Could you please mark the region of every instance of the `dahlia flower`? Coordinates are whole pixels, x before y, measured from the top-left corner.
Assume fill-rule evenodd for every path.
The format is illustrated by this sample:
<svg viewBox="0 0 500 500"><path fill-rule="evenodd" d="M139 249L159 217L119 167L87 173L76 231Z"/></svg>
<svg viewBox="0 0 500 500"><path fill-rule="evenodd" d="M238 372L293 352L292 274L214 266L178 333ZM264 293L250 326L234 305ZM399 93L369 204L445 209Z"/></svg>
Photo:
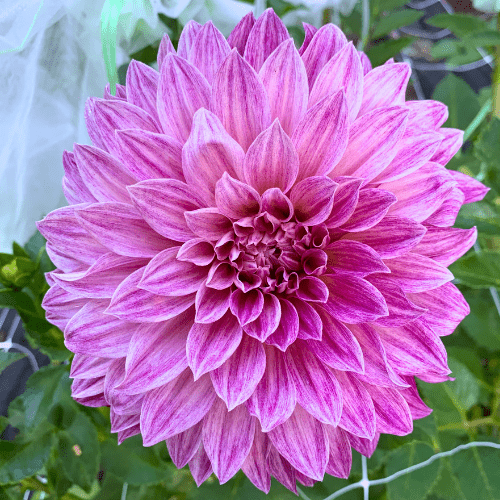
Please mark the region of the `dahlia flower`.
<svg viewBox="0 0 500 500"><path fill-rule="evenodd" d="M66 346L75 353L71 371L73 399L87 406L110 406L112 430L121 441L140 432L145 447L164 441L177 468L188 464L198 485L213 472L223 484L241 469L260 490L269 491L271 475L294 492L298 481L308 487L328 474L346 478L351 467L351 447L370 457L382 433L405 435L412 431L412 422L432 412L419 397L414 376L431 383L448 380L447 354L439 336L449 335L470 310L445 267L467 251L476 239L476 229L452 229L460 205L481 199L488 189L470 177L443 167L462 144L462 131L440 127L447 118L447 107L436 101L404 102L410 66L391 62L373 69L336 26L329 24L317 30L307 24L304 44L298 51L280 19L270 8L257 21L251 14L242 19L226 41L210 21L203 26L191 21L184 29L176 52L166 36L158 53L159 73L137 61L130 64L125 86L118 86L117 95L87 101L86 122L94 146L74 145L74 152L64 152L64 191L70 205L50 213L38 226L48 241L47 252L58 268L46 277L51 287L43 300L49 321L64 330Z"/></svg>

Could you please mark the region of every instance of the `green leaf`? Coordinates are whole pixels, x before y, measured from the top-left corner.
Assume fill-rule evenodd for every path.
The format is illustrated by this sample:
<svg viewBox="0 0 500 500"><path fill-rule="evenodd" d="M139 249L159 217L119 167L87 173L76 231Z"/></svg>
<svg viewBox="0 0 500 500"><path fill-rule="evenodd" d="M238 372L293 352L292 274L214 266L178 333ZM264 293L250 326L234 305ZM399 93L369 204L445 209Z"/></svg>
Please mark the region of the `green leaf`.
<svg viewBox="0 0 500 500"><path fill-rule="evenodd" d="M435 43L431 48L431 54L433 58L437 59L441 59L450 57L455 54L459 53L462 43L460 40L445 38Z"/></svg>
<svg viewBox="0 0 500 500"><path fill-rule="evenodd" d="M36 261L38 255L41 248L45 246L46 242L45 238L42 235L38 230L33 235L24 246L24 249L30 257L32 261Z"/></svg>
<svg viewBox="0 0 500 500"><path fill-rule="evenodd" d="M36 307L33 301L26 293L19 291L15 291L8 289L0 289L0 308L8 308L15 309L21 314L25 314L29 315L36 314Z"/></svg>
<svg viewBox="0 0 500 500"><path fill-rule="evenodd" d="M46 432L33 441L25 444L17 444L16 442L4 441L0 441L0 484L10 484L15 483L40 471L43 467L49 456L52 445L52 433Z"/></svg>
<svg viewBox="0 0 500 500"><path fill-rule="evenodd" d="M97 431L88 418L80 412L74 414L73 420L66 430L58 432L58 451L63 467L64 472L68 478L86 491L90 491L92 485L99 470L99 466L100 452Z"/></svg>
<svg viewBox="0 0 500 500"><path fill-rule="evenodd" d="M474 91L461 79L450 73L438 84L433 94L432 99L440 101L448 106L449 113L449 117L444 126L447 127L458 128L464 130L479 112L480 108L478 98Z"/></svg>
<svg viewBox="0 0 500 500"><path fill-rule="evenodd" d="M456 13L452 14L442 13L425 20L425 22L430 25L444 29L447 29L459 37L464 37L476 32L483 32L488 30L488 24L478 17L471 14Z"/></svg>
<svg viewBox="0 0 500 500"><path fill-rule="evenodd" d="M0 351L0 373L11 364L18 360L26 356L23 354L12 352L4 352Z"/></svg>
<svg viewBox="0 0 500 500"><path fill-rule="evenodd" d="M9 407L9 418L13 426L17 427L28 434L34 433L37 427L45 420L53 406L59 401L70 398L70 380L68 376L69 365L63 365L59 366L45 366L31 376L28 380L25 392L12 401Z"/></svg>
<svg viewBox="0 0 500 500"><path fill-rule="evenodd" d="M32 347L38 349L55 361L63 361L69 358L72 353L64 346L64 335L59 329L44 319L30 316L31 317L23 317L23 323L26 333L26 337Z"/></svg>
<svg viewBox="0 0 500 500"><path fill-rule="evenodd" d="M479 232L494 235L500 234L500 215L496 207L485 201L479 201L472 204L463 205L461 208L456 221L456 226L462 228L469 228L476 225Z"/></svg>
<svg viewBox="0 0 500 500"><path fill-rule="evenodd" d="M12 245L13 247L13 254L14 256L18 256L26 258L30 258L29 254L25 251L25 249L15 242L14 241Z"/></svg>
<svg viewBox="0 0 500 500"><path fill-rule="evenodd" d="M467 37L466 42L472 44L476 47L489 47L493 46L500 45L500 33L496 31L492 30L488 30L486 31L472 34L471 36Z"/></svg>
<svg viewBox="0 0 500 500"><path fill-rule="evenodd" d="M140 435L128 439L119 446L109 440L101 443L102 465L105 470L110 472L120 480L133 485L157 483L161 481L166 481L170 480L175 469L172 464L166 464L158 458L153 449L143 447Z"/></svg>
<svg viewBox="0 0 500 500"><path fill-rule="evenodd" d="M379 22L376 25L373 33L372 38L376 39L393 31L402 27L412 24L420 19L424 14L423 12L409 9L405 9L397 12L392 12L385 17L381 18Z"/></svg>
<svg viewBox="0 0 500 500"><path fill-rule="evenodd" d="M382 64L399 53L406 47L412 43L413 39L409 37L403 37L396 40L389 40L377 43L371 46L366 53L368 56L374 67Z"/></svg>
<svg viewBox="0 0 500 500"><path fill-rule="evenodd" d="M468 368L468 367L453 357L449 357L448 364L452 372L452 376L457 380L447 383L454 395L456 403L459 404L463 411L467 411L478 402L480 394L480 388L478 379Z"/></svg>
<svg viewBox="0 0 500 500"><path fill-rule="evenodd" d="M499 450L491 448L482 447L478 447L461 451L449 458L451 465L452 471L458 485L466 500L475 500L479 499L490 500L496 500L500 497Z"/></svg>
<svg viewBox="0 0 500 500"><path fill-rule="evenodd" d="M392 481L387 484L388 500L418 500L425 499L427 495L431 490L434 482L437 478L440 466L439 461L435 461L425 467L404 475ZM434 455L432 447L427 444L415 442L406 445L400 448L391 454L386 465L386 475L391 475L403 469L424 461Z"/></svg>
<svg viewBox="0 0 500 500"><path fill-rule="evenodd" d="M463 290L464 297L470 305L471 311L469 315L465 317L461 324L468 336L472 339L480 346L485 348L491 352L500 351L500 318L497 311L489 290L481 289L475 290Z"/></svg>
<svg viewBox="0 0 500 500"><path fill-rule="evenodd" d="M490 251L486 250L479 253L471 253L451 265L450 270L458 281L473 288L484 288L495 287L500 288L500 252Z"/></svg>
<svg viewBox="0 0 500 500"><path fill-rule="evenodd" d="M13 256L11 260L0 268L0 282L6 286L20 289L27 285L31 280L34 273L37 269L37 265L28 258L17 256Z"/></svg>
<svg viewBox="0 0 500 500"><path fill-rule="evenodd" d="M500 119L494 117L491 121L481 132L478 139L474 145L474 151L481 160L499 169L500 147L500 143L499 139L500 135Z"/></svg>

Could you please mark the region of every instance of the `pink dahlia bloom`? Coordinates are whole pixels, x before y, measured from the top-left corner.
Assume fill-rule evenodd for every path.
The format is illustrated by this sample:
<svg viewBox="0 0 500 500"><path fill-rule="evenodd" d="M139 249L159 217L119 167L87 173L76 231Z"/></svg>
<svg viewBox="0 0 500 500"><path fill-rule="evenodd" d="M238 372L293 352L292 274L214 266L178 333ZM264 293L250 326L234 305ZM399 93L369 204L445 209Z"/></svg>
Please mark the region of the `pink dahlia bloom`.
<svg viewBox="0 0 500 500"><path fill-rule="evenodd" d="M201 26L191 21L184 29L176 52L166 36L158 52L159 72L133 60L127 72L126 87L118 86L117 95L88 101L86 121L94 146L75 145L74 152L64 152L64 190L70 205L50 213L38 226L48 241L47 251L58 269L48 275L50 287L44 301L48 319L64 331L66 346L75 353L71 371L73 398L86 406L111 406L111 424L120 441L141 432L145 447L165 440L173 462L180 468L188 463L198 485L214 472L222 484L241 469L260 490L269 491L271 475L294 492L298 481L308 487L328 474L346 478L350 473L351 447L370 457L381 433L405 435L412 431L412 422L432 411L419 398L414 376L431 383L448 380L447 354L439 336L450 335L469 310L446 267L472 247L477 231L452 228L460 206L482 198L488 189L474 179L443 167L462 144L462 131L440 127L447 118L447 107L436 101L404 102L410 66L392 61L374 70L334 24L316 30L307 24L304 44L298 51L280 19L269 8L256 22L251 14L245 17L226 40L211 22Z"/></svg>

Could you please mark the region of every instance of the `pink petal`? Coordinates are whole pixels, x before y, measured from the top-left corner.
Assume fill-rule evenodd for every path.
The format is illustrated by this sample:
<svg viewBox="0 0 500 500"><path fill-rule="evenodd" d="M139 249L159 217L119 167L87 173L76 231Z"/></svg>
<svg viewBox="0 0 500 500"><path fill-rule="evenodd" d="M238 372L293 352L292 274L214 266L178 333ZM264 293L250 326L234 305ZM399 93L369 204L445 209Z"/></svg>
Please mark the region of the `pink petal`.
<svg viewBox="0 0 500 500"><path fill-rule="evenodd" d="M127 100L126 87L126 86L120 84L116 84L116 91L115 95L112 95L111 92L109 82L105 87L104 95L104 99L111 100Z"/></svg>
<svg viewBox="0 0 500 500"><path fill-rule="evenodd" d="M119 432L129 428L134 427L138 425L140 421L140 414L130 415L120 415L115 412L112 408L110 412L111 422L111 432Z"/></svg>
<svg viewBox="0 0 500 500"><path fill-rule="evenodd" d="M271 443L268 455L268 464L270 475L291 491L297 494L296 482L297 478L297 471L278 451Z"/></svg>
<svg viewBox="0 0 500 500"><path fill-rule="evenodd" d="M350 331L355 334L357 341L363 350L364 368L364 373L359 373L356 375L359 380L382 386L393 387L407 387L408 385L394 370L387 359L386 351L378 333L372 327L367 324L361 324L359 325L350 325Z"/></svg>
<svg viewBox="0 0 500 500"><path fill-rule="evenodd" d="M243 165L244 180L261 194L268 189L273 188L278 188L285 193L292 187L297 177L299 169L299 157L291 140L282 129L278 120L276 119L271 126L260 134L251 145L247 151Z"/></svg>
<svg viewBox="0 0 500 500"><path fill-rule="evenodd" d="M264 294L264 302L262 311L258 318L251 322L244 325L244 332L262 342L266 340L273 332L275 332L279 325L281 320L281 307L279 299L275 296L271 294Z"/></svg>
<svg viewBox="0 0 500 500"><path fill-rule="evenodd" d="M188 366L186 355L186 342L188 333L193 320L192 311L188 311L160 324L145 324L140 326L131 338L127 355L125 369L126 373L124 379L117 388L122 392L129 395L150 391L169 382L181 374Z"/></svg>
<svg viewBox="0 0 500 500"><path fill-rule="evenodd" d="M219 118L227 131L242 147L246 151L250 145L260 132L269 126L271 121L269 103L266 92L255 70L238 53L234 48L222 64L214 79L210 108Z"/></svg>
<svg viewBox="0 0 500 500"><path fill-rule="evenodd" d="M260 70L264 62L270 55L283 41L287 40L290 36L285 26L281 20L273 10L269 8L258 18L249 34L245 49L245 58L256 71Z"/></svg>
<svg viewBox="0 0 500 500"><path fill-rule="evenodd" d="M364 438L360 438L354 435L348 434L350 444L354 449L366 457L370 458L375 450L379 441L380 433L376 433L374 440L369 440Z"/></svg>
<svg viewBox="0 0 500 500"><path fill-rule="evenodd" d="M185 211L191 211L203 207L203 201L187 184L173 179L152 179L140 182L129 187L130 196L147 223L158 233L165 237L184 242L189 240L195 236L187 225L184 215Z"/></svg>
<svg viewBox="0 0 500 500"><path fill-rule="evenodd" d="M388 167L373 181L373 183L394 181L411 173L417 170L430 160L436 151L443 139L442 135L436 132L421 132L417 134L414 129L408 127L405 133L398 144L398 152Z"/></svg>
<svg viewBox="0 0 500 500"><path fill-rule="evenodd" d="M281 351L285 351L297 338L299 326L299 320L297 311L293 305L288 300L280 298L279 300L281 313L279 325L273 333L266 338L266 343L271 344L279 348Z"/></svg>
<svg viewBox="0 0 500 500"><path fill-rule="evenodd" d="M158 253L149 263L146 267L142 278L138 286L141 288L158 295L173 296L181 296L191 294L197 291L206 278L207 269L188 262L177 260L176 256L180 247L173 247Z"/></svg>
<svg viewBox="0 0 500 500"><path fill-rule="evenodd" d="M458 129L448 128L440 128L439 133L445 136L437 150L431 159L431 161L444 165L456 154L463 144L463 131Z"/></svg>
<svg viewBox="0 0 500 500"><path fill-rule="evenodd" d="M319 302L323 303L327 301L329 293L328 289L324 282L320 279L315 277L307 276L300 279L299 286L296 292L296 296L300 299L311 302Z"/></svg>
<svg viewBox="0 0 500 500"><path fill-rule="evenodd" d="M299 155L300 165L299 174L297 180L301 180L314 175L325 175L332 171L345 153L349 137L348 110L344 92L342 88L337 92L327 96L308 110L298 124L292 135L292 140Z"/></svg>
<svg viewBox="0 0 500 500"><path fill-rule="evenodd" d="M128 320L136 322L150 322L154 323L168 320L176 316L190 307L195 301L195 294L178 297L168 297L156 295L137 287L144 272L144 268L141 268L133 273L118 286L112 298L106 313L116 316L123 320Z"/></svg>
<svg viewBox="0 0 500 500"><path fill-rule="evenodd" d="M76 215L82 226L94 237L110 250L119 255L141 258L149 258L154 256L162 250L172 245L170 241L162 237L149 226L134 207L128 204L113 202L102 202L93 204L77 210Z"/></svg>
<svg viewBox="0 0 500 500"><path fill-rule="evenodd" d="M287 196L285 196L281 190L277 188L272 188L265 191L262 196L262 211L266 211L270 215L283 222L290 220L293 215L293 205Z"/></svg>
<svg viewBox="0 0 500 500"><path fill-rule="evenodd" d="M396 196L392 193L383 189L379 189L365 188L360 191L358 202L356 208L348 221L339 228L350 232L358 232L366 230L372 227L380 221L386 214L390 207L397 202Z"/></svg>
<svg viewBox="0 0 500 500"><path fill-rule="evenodd" d="M365 75L370 71L372 70L372 66L370 60L366 54L362 51L358 51L358 53L363 69L363 75Z"/></svg>
<svg viewBox="0 0 500 500"><path fill-rule="evenodd" d="M230 304L231 311L238 320L241 326L243 326L257 319L260 315L263 309L264 303L264 296L260 290L254 289L246 293L242 292L239 288L231 293Z"/></svg>
<svg viewBox="0 0 500 500"><path fill-rule="evenodd" d="M78 204L84 202L94 203L98 200L93 196L83 180L77 166L74 153L67 151L63 151L63 165L65 173L63 180L63 190L66 198L70 204Z"/></svg>
<svg viewBox="0 0 500 500"><path fill-rule="evenodd" d="M405 375L413 375L430 371L445 375L451 373L446 363L447 357L446 350L439 337L430 328L425 325L421 319L416 319L400 327L383 328L377 325L374 327L384 345L389 363L393 364L397 367L399 373Z"/></svg>
<svg viewBox="0 0 500 500"><path fill-rule="evenodd" d="M400 326L415 318L422 316L427 310L415 305L408 299L402 289L395 283L390 274L386 275L378 275L370 276L366 279L375 286L383 295L388 307L389 315L384 317L378 318L374 323L384 326Z"/></svg>
<svg viewBox="0 0 500 500"><path fill-rule="evenodd" d="M318 76L311 91L309 99L309 107L313 106L323 98L343 88L344 88L350 123L354 121L360 108L363 94L363 70L359 56L351 41L332 57L325 65Z"/></svg>
<svg viewBox="0 0 500 500"><path fill-rule="evenodd" d="M143 402L141 410L141 430L144 446L150 446L186 430L199 422L207 413L213 405L217 397L213 389L208 374L193 382L191 371L187 368L181 375L167 384L152 390L147 393Z"/></svg>
<svg viewBox="0 0 500 500"><path fill-rule="evenodd" d="M342 241L347 240L359 241L375 250L381 258L394 258L407 252L418 244L426 233L426 228L412 219L390 215L387 216L375 226L367 230L357 233L350 233L345 235ZM386 238L389 233L391 238Z"/></svg>
<svg viewBox="0 0 500 500"><path fill-rule="evenodd" d="M397 105L401 105L405 103L405 97L406 89L411 73L411 68L409 64L405 63L395 63L388 65L383 65L375 68L365 75L364 79L363 94L363 98L359 115L361 116L380 107Z"/></svg>
<svg viewBox="0 0 500 500"><path fill-rule="evenodd" d="M315 340L321 340L322 334L322 322L320 317L315 308L314 308L304 300L293 298L288 299L297 311L299 319L299 323L298 338L306 340L310 339Z"/></svg>
<svg viewBox="0 0 500 500"><path fill-rule="evenodd" d="M246 335L244 335L240 344L236 350L228 360L218 368L210 372L212 383L216 392L221 399L226 403L228 411L232 410L243 403L250 398L259 382L262 378L266 369L266 357L264 349L261 343Z"/></svg>
<svg viewBox="0 0 500 500"><path fill-rule="evenodd" d="M202 27L200 24L193 20L189 20L186 24L182 30L179 40L178 45L178 55L183 58L187 60L189 56L192 47L196 39L196 38Z"/></svg>
<svg viewBox="0 0 500 500"><path fill-rule="evenodd" d="M222 318L227 311L229 307L231 292L230 288L219 290L207 287L205 284L202 284L197 291L195 304L196 308L196 323L212 323Z"/></svg>
<svg viewBox="0 0 500 500"><path fill-rule="evenodd" d="M411 413L412 420L423 418L427 416L432 412L431 408L427 407L420 397L415 381L414 377L405 377L405 378L411 386L407 388L402 388L398 389L400 395L404 397L407 403Z"/></svg>
<svg viewBox="0 0 500 500"><path fill-rule="evenodd" d="M290 376L297 390L297 402L310 414L323 423L334 425L338 425L342 410L342 396L341 387L331 369L323 364L310 350L301 348L297 345L292 345L287 351L285 358Z"/></svg>
<svg viewBox="0 0 500 500"><path fill-rule="evenodd" d="M84 271L63 274L54 272L51 275L55 282L63 288L79 297L96 298L111 298L117 286L131 273L148 263L146 260L119 256L113 253L108 253L99 258L90 268Z"/></svg>
<svg viewBox="0 0 500 500"><path fill-rule="evenodd" d="M173 138L163 134L159 134L142 130L118 130L115 134L120 147L119 154L124 165L136 180L141 181L149 179L164 178L170 178L185 182L184 176L182 170L182 158L181 160L182 144Z"/></svg>
<svg viewBox="0 0 500 500"><path fill-rule="evenodd" d="M476 201L482 200L487 193L491 189L468 175L458 171L454 171L450 170L449 172L458 184L458 188L465 194L464 204L472 203Z"/></svg>
<svg viewBox="0 0 500 500"><path fill-rule="evenodd" d="M119 147L115 135L115 130L132 129L138 129L153 132L160 132L154 118L141 108L123 100L99 100L94 103L95 121L100 130L102 140L106 143L107 149L117 157L119 153Z"/></svg>
<svg viewBox="0 0 500 500"><path fill-rule="evenodd" d="M343 46L347 44L347 40L343 32L336 26L332 24L326 24L319 29L314 35L307 47L302 54L302 58L308 75L309 88L312 89L316 79L324 66Z"/></svg>
<svg viewBox="0 0 500 500"><path fill-rule="evenodd" d="M109 301L90 301L77 312L71 319L67 325L65 331L65 346L72 351L93 356L99 356L111 358L118 358L126 356L131 338L134 333L136 325L111 316L103 313Z"/></svg>
<svg viewBox="0 0 500 500"><path fill-rule="evenodd" d="M451 226L455 223L459 210L464 203L465 195L458 187L453 187L444 198L437 209L428 217L422 222L426 225L430 225L440 227L447 227Z"/></svg>
<svg viewBox="0 0 500 500"><path fill-rule="evenodd" d="M255 23L255 18L253 12L250 12L241 19L232 31L229 36L227 40L229 45L231 49L236 48L242 57L243 57L248 37Z"/></svg>
<svg viewBox="0 0 500 500"><path fill-rule="evenodd" d="M108 252L107 248L90 235L82 226L75 215L75 209L88 206L85 204L59 208L51 212L41 221L37 222L37 228L48 241L47 247L54 246L57 250L57 255L62 255L65 263L74 259L79 262L91 265L100 257ZM74 267L84 267L83 265L77 266L75 262ZM56 261L56 265L64 270L60 265Z"/></svg>
<svg viewBox="0 0 500 500"><path fill-rule="evenodd" d="M97 395L103 393L104 389L104 377L96 377L98 378L78 379L74 380L71 386L71 396L75 398L84 398Z"/></svg>
<svg viewBox="0 0 500 500"><path fill-rule="evenodd" d="M291 135L307 109L308 90L307 74L302 60L294 45L293 39L288 38L271 54L260 69L259 74L269 97L272 120L278 118L285 132Z"/></svg>
<svg viewBox="0 0 500 500"><path fill-rule="evenodd" d="M314 225L319 224L325 221L329 215L332 209L335 192L338 184L326 177L322 176L316 176L304 179L293 187L290 194L290 199L294 206L295 216L297 220L305 225Z"/></svg>
<svg viewBox="0 0 500 500"><path fill-rule="evenodd" d="M438 130L446 121L448 118L448 107L444 104L438 101L430 100L414 100L412 101L407 101L406 105L410 111L409 120L409 126L421 128L423 130Z"/></svg>
<svg viewBox="0 0 500 500"><path fill-rule="evenodd" d="M417 171L398 180L384 184L384 189L391 191L397 196L398 200L390 209L391 215L397 215L401 217L408 217L418 222L422 222L432 214L440 205L455 185L455 181L445 168L436 163L429 162L422 167Z"/></svg>
<svg viewBox="0 0 500 500"><path fill-rule="evenodd" d="M200 486L213 472L210 460L205 452L204 448L201 443L200 446L194 456L189 462L190 471L197 485Z"/></svg>
<svg viewBox="0 0 500 500"><path fill-rule="evenodd" d="M212 465L213 469L221 484L225 483L235 475L241 467L252 447L255 431L255 419L248 412L245 406L239 406L229 413L221 400L217 400L210 411L206 416L203 423L203 445Z"/></svg>
<svg viewBox="0 0 500 500"><path fill-rule="evenodd" d="M235 281L237 274L236 269L230 264L226 262L215 262L212 266L208 273L207 278L206 285L211 288L219 290L223 290L231 286Z"/></svg>
<svg viewBox="0 0 500 500"><path fill-rule="evenodd" d="M411 250L414 252L429 257L443 265L448 266L467 252L473 245L477 238L477 229L474 227L470 229L448 228L434 227L430 226L422 239L418 245Z"/></svg>
<svg viewBox="0 0 500 500"><path fill-rule="evenodd" d="M309 45L316 32L318 31L318 28L308 23L304 22L302 24L303 26L305 35L303 43L300 48L299 50L299 54L302 55Z"/></svg>
<svg viewBox="0 0 500 500"><path fill-rule="evenodd" d="M328 228L332 228L337 227L345 223L352 215L358 202L360 187L364 180L352 177L334 177L333 180L338 183L338 187L336 191L331 212L325 223Z"/></svg>
<svg viewBox="0 0 500 500"><path fill-rule="evenodd" d="M413 428L413 422L410 410L406 401L397 389L381 387L375 385L365 384L372 399L375 408L376 416L377 432L403 436L412 432Z"/></svg>
<svg viewBox="0 0 500 500"><path fill-rule="evenodd" d="M423 319L426 324L431 327L434 332L440 336L451 334L462 320L469 314L470 310L469 306L458 288L451 283L446 283L437 288L423 292L412 294L408 294L408 298L417 305L428 310Z"/></svg>
<svg viewBox="0 0 500 500"><path fill-rule="evenodd" d="M160 70L164 63L166 56L170 53L176 53L175 49L170 39L168 34L165 33L162 38L159 47L157 57L157 63Z"/></svg>
<svg viewBox="0 0 500 500"><path fill-rule="evenodd" d="M99 201L115 201L119 202L130 203L130 198L125 187L136 182L121 162L102 150L89 146L75 144L74 149L75 158L77 162L79 172L84 183L95 198Z"/></svg>
<svg viewBox="0 0 500 500"><path fill-rule="evenodd" d="M203 108L196 112L193 118L193 124L189 138L182 151L183 172L189 186L209 205L215 205L215 185L225 171L233 177L243 178L243 162L245 154L241 147L226 131L217 116Z"/></svg>
<svg viewBox="0 0 500 500"><path fill-rule="evenodd" d="M193 115L200 107L208 108L210 97L210 86L201 72L181 57L172 54L168 54L161 69L157 100L158 115L164 132L183 143L187 140L191 129Z"/></svg>
<svg viewBox="0 0 500 500"><path fill-rule="evenodd" d="M266 368L264 374L255 389L247 403L248 411L259 419L263 432L267 432L286 421L291 416L296 404L296 388L288 373L283 354L278 350L273 347L265 346L266 358Z"/></svg>
<svg viewBox="0 0 500 500"><path fill-rule="evenodd" d="M211 324L203 324L195 323L191 328L188 338L186 348L188 362L196 380L202 375L219 367L234 353L241 341L242 337L242 331L235 317L228 311L224 317Z"/></svg>
<svg viewBox="0 0 500 500"><path fill-rule="evenodd" d="M376 417L374 405L369 393L365 388L362 382L359 381L357 377L349 372L334 370L334 374L338 381L342 390L342 414L339 423L339 427L351 433L360 437L371 439L375 436L376 428Z"/></svg>
<svg viewBox="0 0 500 500"><path fill-rule="evenodd" d="M286 422L268 432L268 436L281 455L287 459L293 467L304 474L316 480L322 481L329 458L328 437L323 425L307 412L298 405L294 412ZM309 443L305 447L304 443Z"/></svg>
<svg viewBox="0 0 500 500"><path fill-rule="evenodd" d="M326 250L328 257L328 267L336 272L356 275L362 277L375 272L389 272L378 253L369 246L354 240L342 239L334 242L327 246Z"/></svg>
<svg viewBox="0 0 500 500"><path fill-rule="evenodd" d="M357 118L349 130L349 143L343 152L343 156L334 169L331 176L348 176L352 175L364 178L366 183L374 178L388 166L397 153L397 146L404 132L407 122L408 110L401 106L378 108Z"/></svg>
<svg viewBox="0 0 500 500"><path fill-rule="evenodd" d="M242 218L248 216L255 215L260 211L261 203L260 197L257 191L250 186L233 178L224 171L222 178L217 181L215 189L215 196L217 207L221 213L231 218L236 219Z"/></svg>
<svg viewBox="0 0 500 500"><path fill-rule="evenodd" d="M329 460L326 469L326 473L341 478L348 478L351 469L352 461L352 453L348 435L344 430L339 427L335 427L329 425L325 426L329 442Z"/></svg>
<svg viewBox="0 0 500 500"><path fill-rule="evenodd" d="M83 354L77 353L76 352L71 363L70 378L80 378L99 377L105 375L109 366L113 360L112 358L107 358L91 356Z"/></svg>
<svg viewBox="0 0 500 500"><path fill-rule="evenodd" d="M200 421L199 423L178 434L167 439L166 442L170 457L178 469L183 467L194 457L200 446L202 438L202 424Z"/></svg>
<svg viewBox="0 0 500 500"><path fill-rule="evenodd" d="M391 278L406 292L421 292L436 288L453 279L452 273L442 265L427 257L419 254L409 253L384 261L391 271Z"/></svg>
<svg viewBox="0 0 500 500"><path fill-rule="evenodd" d="M178 261L192 262L198 266L205 266L211 264L215 257L213 244L206 241L200 238L195 238L183 244L179 249L177 256Z"/></svg>
<svg viewBox="0 0 500 500"><path fill-rule="evenodd" d="M127 101L132 104L146 111L157 123L158 119L156 103L159 75L157 71L145 64L136 60L132 60L127 68L126 83Z"/></svg>
<svg viewBox="0 0 500 500"><path fill-rule="evenodd" d="M93 145L107 152L108 150L101 136L100 128L97 126L95 118L95 105L98 99L93 97L89 97L86 101L85 105L85 109L84 113L86 126L89 136Z"/></svg>
<svg viewBox="0 0 500 500"><path fill-rule="evenodd" d="M232 222L226 216L221 214L216 208L204 208L198 210L188 211L184 214L187 225L195 234L209 241L215 241L219 239L232 229Z"/></svg>
<svg viewBox="0 0 500 500"><path fill-rule="evenodd" d="M388 316L388 309L382 294L372 285L364 279L354 276L345 274L343 275L338 274L336 275L326 275L322 276L329 290L329 296L327 304L329 311L337 320L348 323L359 323L368 321L372 321L382 316Z"/></svg>
<svg viewBox="0 0 500 500"><path fill-rule="evenodd" d="M270 443L268 438L265 433L260 430L259 426L256 426L254 439L250 451L242 465L242 470L251 482L258 488L268 494L271 486L271 478L268 463L268 455L270 451Z"/></svg>
<svg viewBox="0 0 500 500"><path fill-rule="evenodd" d="M188 56L188 61L194 66L199 69L210 85L212 83L214 76L221 64L230 52L230 46L220 31L215 27L211 21L206 22L197 34Z"/></svg>
<svg viewBox="0 0 500 500"><path fill-rule="evenodd" d="M322 321L323 327L322 337L320 341L316 340L309 340L303 343L315 356L325 364L333 368L361 373L364 373L364 358L362 350L356 338L349 329L342 323L334 318L330 313L328 308L318 306L316 309L319 314Z"/></svg>
<svg viewBox="0 0 500 500"><path fill-rule="evenodd" d="M87 304L88 299L78 298L55 284L46 292L42 302L42 306L46 312L46 317L48 321L57 326L63 331L69 321L83 306Z"/></svg>

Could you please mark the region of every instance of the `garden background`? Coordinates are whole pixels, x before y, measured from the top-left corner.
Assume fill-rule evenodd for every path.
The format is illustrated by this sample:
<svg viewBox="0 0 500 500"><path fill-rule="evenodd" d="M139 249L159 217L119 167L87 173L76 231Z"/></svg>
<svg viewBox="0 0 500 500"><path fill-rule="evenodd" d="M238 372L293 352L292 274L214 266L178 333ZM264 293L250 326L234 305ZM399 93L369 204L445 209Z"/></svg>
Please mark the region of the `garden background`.
<svg viewBox="0 0 500 500"><path fill-rule="evenodd" d="M299 47L304 36L300 21L319 25L334 21L360 49L364 49L375 67L392 57L411 64L413 71L407 99L436 99L449 105L448 126L465 130L464 146L447 166L476 178L491 188L485 200L461 207L456 226L466 228L477 226L480 235L473 249L451 266L457 284L471 306L471 313L451 336L443 337L455 381L437 384L417 383L424 400L435 411L427 418L415 421L413 434L403 437L384 435L370 460L353 451L353 467L348 481L329 476L312 488L301 487L299 494L303 499L439 500L500 499L500 303L497 292L500 283L500 1L490 0L463 1L427 0L359 0L238 2L234 0L179 1L153 0L91 2L87 1L0 1L0 80L2 117L0 151L0 389L0 499L114 500L137 499L262 499L267 496L255 488L241 472L221 487L214 475L198 489L187 469L176 470L163 443L144 449L139 435L118 446L115 435L111 435L108 408L86 408L71 400L69 370L72 354L64 347L62 332L47 322L40 304L48 287L43 273L54 269L33 223L64 202L61 189L62 151L74 142L89 142L83 123L83 105L88 95L101 95L106 81L123 84L129 59L136 59L156 67L156 54L162 34L167 31L175 46L184 23L193 18L202 23L210 19L227 35L242 16L253 9L257 15L271 6L284 21ZM287 500L297 497L273 480L269 499Z"/></svg>

